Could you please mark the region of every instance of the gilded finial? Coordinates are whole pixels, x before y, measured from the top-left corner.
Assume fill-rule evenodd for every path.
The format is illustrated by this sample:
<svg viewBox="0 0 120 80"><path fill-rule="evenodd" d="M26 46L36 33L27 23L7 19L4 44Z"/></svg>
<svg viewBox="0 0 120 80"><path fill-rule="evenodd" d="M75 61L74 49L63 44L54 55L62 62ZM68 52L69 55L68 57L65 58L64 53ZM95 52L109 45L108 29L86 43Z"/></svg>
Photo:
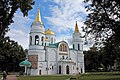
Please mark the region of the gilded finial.
<svg viewBox="0 0 120 80"><path fill-rule="evenodd" d="M38 8L38 10L35 21L37 22L41 22L42 24L40 12L40 8Z"/></svg>
<svg viewBox="0 0 120 80"><path fill-rule="evenodd" d="M79 31L77 22L76 20L75 29L75 33L79 33Z"/></svg>

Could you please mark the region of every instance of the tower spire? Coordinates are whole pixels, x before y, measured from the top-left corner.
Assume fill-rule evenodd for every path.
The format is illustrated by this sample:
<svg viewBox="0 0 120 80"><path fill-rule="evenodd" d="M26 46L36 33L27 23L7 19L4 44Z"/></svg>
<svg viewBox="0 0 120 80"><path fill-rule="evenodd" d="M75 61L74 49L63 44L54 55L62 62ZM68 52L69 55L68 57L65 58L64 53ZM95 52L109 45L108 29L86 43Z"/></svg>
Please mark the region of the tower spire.
<svg viewBox="0 0 120 80"><path fill-rule="evenodd" d="M75 31L75 33L79 33L79 31L77 22L76 20L75 29L74 33Z"/></svg>
<svg viewBox="0 0 120 80"><path fill-rule="evenodd" d="M42 23L40 12L40 8L38 8L38 10L35 21L37 22L41 22Z"/></svg>

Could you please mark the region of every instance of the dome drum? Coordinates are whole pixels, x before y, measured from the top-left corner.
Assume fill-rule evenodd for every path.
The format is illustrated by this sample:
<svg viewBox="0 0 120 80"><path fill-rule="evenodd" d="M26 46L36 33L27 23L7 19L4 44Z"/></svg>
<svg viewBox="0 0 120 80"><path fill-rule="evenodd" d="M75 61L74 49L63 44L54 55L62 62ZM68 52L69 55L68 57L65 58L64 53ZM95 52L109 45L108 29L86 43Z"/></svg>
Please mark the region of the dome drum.
<svg viewBox="0 0 120 80"><path fill-rule="evenodd" d="M40 32L44 33L45 29L44 30L44 25L40 23L42 22L33 22L32 26L31 27L31 32Z"/></svg>

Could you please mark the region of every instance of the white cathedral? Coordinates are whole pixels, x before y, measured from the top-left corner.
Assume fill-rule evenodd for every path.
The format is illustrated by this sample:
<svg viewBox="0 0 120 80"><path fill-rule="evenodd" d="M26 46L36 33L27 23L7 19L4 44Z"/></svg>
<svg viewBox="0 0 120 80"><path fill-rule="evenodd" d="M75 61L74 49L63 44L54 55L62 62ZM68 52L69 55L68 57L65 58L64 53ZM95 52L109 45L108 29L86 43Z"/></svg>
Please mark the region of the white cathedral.
<svg viewBox="0 0 120 80"><path fill-rule="evenodd" d="M30 36L29 41L28 58L28 59L31 63L32 64L30 68L27 69L27 73L31 75L45 75L62 74L74 74L85 73L84 62L83 45L83 41L81 37L79 36L81 35L76 21L75 27L75 31L73 32L72 39L72 43L73 47L71 48L70 49L68 43L63 40L59 42L56 43L56 36L54 32L52 30L48 29L45 31L44 25L41 19L40 11L38 8L38 13L37 13L35 21L33 22L31 26L31 30L29 36Z"/></svg>

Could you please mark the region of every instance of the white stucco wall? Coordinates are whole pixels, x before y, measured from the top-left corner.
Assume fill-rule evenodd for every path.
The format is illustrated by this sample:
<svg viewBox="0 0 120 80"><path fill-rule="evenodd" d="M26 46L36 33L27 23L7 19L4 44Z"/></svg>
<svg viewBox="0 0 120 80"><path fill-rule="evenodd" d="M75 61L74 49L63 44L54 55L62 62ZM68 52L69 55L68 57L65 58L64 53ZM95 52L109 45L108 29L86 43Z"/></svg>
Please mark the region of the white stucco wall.
<svg viewBox="0 0 120 80"><path fill-rule="evenodd" d="M30 75L38 75L39 74L38 69L33 69L29 70L31 71Z"/></svg>

